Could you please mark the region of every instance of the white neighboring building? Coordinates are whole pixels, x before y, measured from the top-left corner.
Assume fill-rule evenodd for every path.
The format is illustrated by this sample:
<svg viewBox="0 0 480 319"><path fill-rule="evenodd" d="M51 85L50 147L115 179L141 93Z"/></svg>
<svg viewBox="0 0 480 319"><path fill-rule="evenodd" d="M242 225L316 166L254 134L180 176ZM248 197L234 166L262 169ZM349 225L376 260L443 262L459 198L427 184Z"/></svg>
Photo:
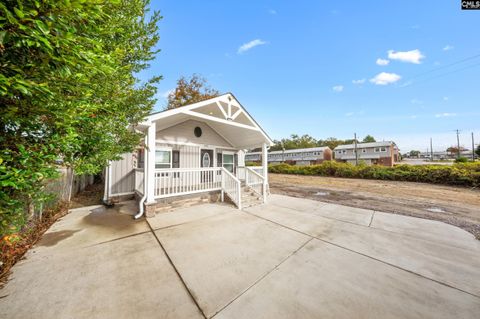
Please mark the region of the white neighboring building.
<svg viewBox="0 0 480 319"><path fill-rule="evenodd" d="M317 147L311 148L296 149L281 151L274 151L268 152L268 163L277 164L283 162L291 163L297 165L308 165L317 164L322 162L326 160L332 160L332 150L328 147ZM245 156L245 161L248 162L256 162L256 163L261 161L261 152L248 152Z"/></svg>
<svg viewBox="0 0 480 319"><path fill-rule="evenodd" d="M267 196L268 182L267 161L262 161L259 167L244 167L244 155L247 149L260 148L266 159L267 149L274 144L265 132L231 93L227 93L218 97L175 109L158 112L149 116L134 129L145 134L144 140L136 152L124 155L122 160L112 162L107 169L104 202L112 202L123 196L135 195L139 200L139 218L146 209L147 216L154 215L155 210L167 209L177 203L193 198L203 201L209 196L210 200L223 200L227 198L240 209L244 202L253 202L248 198L249 194L265 203Z"/></svg>

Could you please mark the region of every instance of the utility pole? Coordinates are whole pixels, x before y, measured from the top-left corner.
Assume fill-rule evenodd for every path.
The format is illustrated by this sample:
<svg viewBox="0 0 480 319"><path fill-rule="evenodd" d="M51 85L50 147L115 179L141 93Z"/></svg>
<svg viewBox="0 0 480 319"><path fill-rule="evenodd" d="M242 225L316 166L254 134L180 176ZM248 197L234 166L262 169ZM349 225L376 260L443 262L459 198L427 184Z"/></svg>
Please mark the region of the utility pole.
<svg viewBox="0 0 480 319"><path fill-rule="evenodd" d="M430 146L431 160L432 161L434 160L433 149L432 142L432 138L430 138Z"/></svg>
<svg viewBox="0 0 480 319"><path fill-rule="evenodd" d="M457 141L457 158L461 157L460 156L460 150L459 135L459 131L460 130L456 129Z"/></svg>
<svg viewBox="0 0 480 319"><path fill-rule="evenodd" d="M476 161L475 160L475 153L474 138L474 134L472 131L471 135L472 145L472 162Z"/></svg>
<svg viewBox="0 0 480 319"><path fill-rule="evenodd" d="M354 149L355 155L355 165L358 166L358 159L357 144L357 137L355 132L354 135L354 141L355 151Z"/></svg>

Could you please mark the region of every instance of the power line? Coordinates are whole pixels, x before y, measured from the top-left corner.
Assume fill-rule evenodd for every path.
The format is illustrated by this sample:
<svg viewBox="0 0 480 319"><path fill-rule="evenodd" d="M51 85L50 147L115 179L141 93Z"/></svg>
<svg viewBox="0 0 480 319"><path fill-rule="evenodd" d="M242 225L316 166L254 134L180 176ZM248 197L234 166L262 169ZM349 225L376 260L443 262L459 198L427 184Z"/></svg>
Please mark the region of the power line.
<svg viewBox="0 0 480 319"><path fill-rule="evenodd" d="M436 68L430 70L425 72L420 73L410 78L410 80L413 79L420 77L424 75L432 73L437 71L442 70L461 63L471 60L475 59L480 58L480 53L475 55L474 55L460 60L443 66Z"/></svg>
<svg viewBox="0 0 480 319"><path fill-rule="evenodd" d="M414 84L421 83L434 79L448 75L478 66L480 63L477 63L466 66L459 69L456 69L449 72L440 74L417 82L414 82L409 84L407 83L412 82L412 79L415 79L423 76L429 74L445 69L449 68L452 66L460 64L464 62L480 58L480 54L476 54L476 55L471 56L444 66L440 67L421 73L418 74L410 78L405 82L408 84L400 87L405 87L410 86Z"/></svg>

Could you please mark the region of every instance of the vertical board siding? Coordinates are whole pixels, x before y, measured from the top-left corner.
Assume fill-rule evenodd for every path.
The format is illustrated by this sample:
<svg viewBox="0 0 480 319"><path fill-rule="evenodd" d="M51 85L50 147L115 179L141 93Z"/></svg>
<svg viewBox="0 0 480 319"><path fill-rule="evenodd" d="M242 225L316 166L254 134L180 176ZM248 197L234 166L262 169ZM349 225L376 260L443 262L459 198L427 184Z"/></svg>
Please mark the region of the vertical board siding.
<svg viewBox="0 0 480 319"><path fill-rule="evenodd" d="M112 178L111 195L133 192L135 187L134 182L135 182L134 178L133 157L133 153L127 153L122 155L122 159L117 161L113 161L111 165L113 167L111 168Z"/></svg>

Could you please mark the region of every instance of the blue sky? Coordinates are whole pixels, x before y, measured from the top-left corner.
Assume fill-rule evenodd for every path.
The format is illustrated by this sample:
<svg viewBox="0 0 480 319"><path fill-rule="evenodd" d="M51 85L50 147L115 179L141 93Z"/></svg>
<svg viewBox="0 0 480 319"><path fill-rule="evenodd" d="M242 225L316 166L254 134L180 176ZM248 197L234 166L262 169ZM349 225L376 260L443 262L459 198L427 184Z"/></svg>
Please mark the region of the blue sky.
<svg viewBox="0 0 480 319"><path fill-rule="evenodd" d="M480 42L477 37L480 26L480 11L461 11L459 1L212 1L153 1L152 8L161 11L164 18L160 23L160 53L142 77L161 74L164 78L159 85L158 110L165 106L165 94L174 87L179 76L198 73L204 76L212 86L222 92L232 92L272 137L278 139L293 134L309 134L317 138L351 138L355 131L361 138L369 133L378 139L395 140L403 152L412 149L425 150L429 144L429 137L433 137L434 149L442 150L456 143L455 129L461 129L461 144L470 148L470 133L474 131L480 143L480 101L479 97L480 65Z"/></svg>

